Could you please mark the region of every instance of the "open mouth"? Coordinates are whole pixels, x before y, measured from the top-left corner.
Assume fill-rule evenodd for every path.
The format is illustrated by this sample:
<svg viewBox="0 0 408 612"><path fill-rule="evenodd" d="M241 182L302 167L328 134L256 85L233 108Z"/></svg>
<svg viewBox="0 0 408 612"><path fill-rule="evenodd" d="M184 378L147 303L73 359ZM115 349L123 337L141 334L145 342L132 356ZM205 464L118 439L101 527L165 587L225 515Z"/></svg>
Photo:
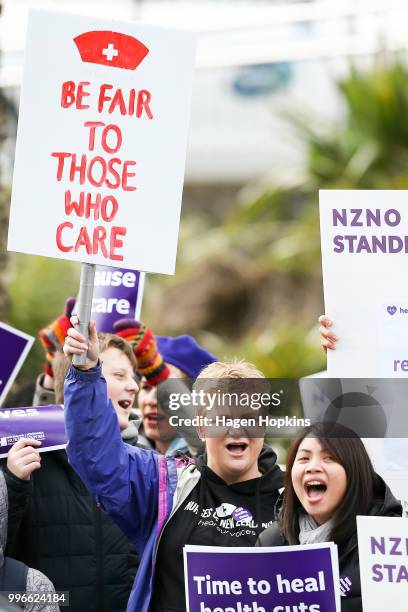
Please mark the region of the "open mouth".
<svg viewBox="0 0 408 612"><path fill-rule="evenodd" d="M133 403L131 400L127 400L123 399L125 400L119 400L118 402L119 406L125 410L129 410Z"/></svg>
<svg viewBox="0 0 408 612"><path fill-rule="evenodd" d="M153 413L149 414L144 414L143 419L148 425L153 426L157 426L158 423L164 418L163 416L156 413Z"/></svg>
<svg viewBox="0 0 408 612"><path fill-rule="evenodd" d="M228 444L227 443L226 447L229 453L230 453L235 456L241 456L245 451L248 447L248 444L243 442L232 442Z"/></svg>
<svg viewBox="0 0 408 612"><path fill-rule="evenodd" d="M320 481L316 480L314 481L310 481L304 484L304 488L307 494L308 500L319 501L321 500L327 489L327 485Z"/></svg>

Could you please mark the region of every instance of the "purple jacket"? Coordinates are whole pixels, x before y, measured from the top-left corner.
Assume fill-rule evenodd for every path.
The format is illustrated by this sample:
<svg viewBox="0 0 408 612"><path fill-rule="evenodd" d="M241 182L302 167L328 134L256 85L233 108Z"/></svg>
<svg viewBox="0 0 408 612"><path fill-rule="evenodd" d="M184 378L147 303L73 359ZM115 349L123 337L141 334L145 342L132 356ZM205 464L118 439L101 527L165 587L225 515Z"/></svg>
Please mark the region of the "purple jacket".
<svg viewBox="0 0 408 612"><path fill-rule="evenodd" d="M68 440L67 451L70 463L105 511L107 511L134 544L141 559L127 607L127 612L148 612L153 587L155 558L160 535L167 521L200 480L200 472L192 464L186 465L170 457L164 457L155 452L128 445L122 441L115 411L107 395L106 383L99 366L91 370L81 371L71 367L66 379L64 391L65 421Z"/></svg>

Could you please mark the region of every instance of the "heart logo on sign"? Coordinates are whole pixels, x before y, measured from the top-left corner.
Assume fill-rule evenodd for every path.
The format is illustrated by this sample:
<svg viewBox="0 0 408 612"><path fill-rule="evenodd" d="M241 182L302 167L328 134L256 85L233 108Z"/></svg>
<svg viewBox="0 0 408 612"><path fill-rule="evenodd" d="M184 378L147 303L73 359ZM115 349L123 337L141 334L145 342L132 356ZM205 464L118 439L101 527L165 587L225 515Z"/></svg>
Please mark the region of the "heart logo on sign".
<svg viewBox="0 0 408 612"><path fill-rule="evenodd" d="M395 314L397 310L396 306L388 306L387 309L387 311L391 316Z"/></svg>

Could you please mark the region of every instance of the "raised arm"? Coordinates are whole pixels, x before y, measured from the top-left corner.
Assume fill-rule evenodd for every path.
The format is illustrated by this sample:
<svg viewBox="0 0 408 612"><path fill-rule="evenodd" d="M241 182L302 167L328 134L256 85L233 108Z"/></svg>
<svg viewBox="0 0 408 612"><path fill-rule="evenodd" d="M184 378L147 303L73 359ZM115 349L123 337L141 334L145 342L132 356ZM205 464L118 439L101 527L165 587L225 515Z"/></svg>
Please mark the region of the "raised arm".
<svg viewBox="0 0 408 612"><path fill-rule="evenodd" d="M90 326L87 363L81 369L71 366L65 382L64 393L65 419L68 442L67 451L70 463L100 504L112 517L133 542L139 551L143 548L157 519L159 472L157 456L151 452L125 444L121 437L117 417L111 402L107 395L106 382L101 373L101 366L98 361L99 353L99 346L94 322ZM68 333L69 341L65 343L64 351L68 358L87 349L85 339L76 329L71 328Z"/></svg>

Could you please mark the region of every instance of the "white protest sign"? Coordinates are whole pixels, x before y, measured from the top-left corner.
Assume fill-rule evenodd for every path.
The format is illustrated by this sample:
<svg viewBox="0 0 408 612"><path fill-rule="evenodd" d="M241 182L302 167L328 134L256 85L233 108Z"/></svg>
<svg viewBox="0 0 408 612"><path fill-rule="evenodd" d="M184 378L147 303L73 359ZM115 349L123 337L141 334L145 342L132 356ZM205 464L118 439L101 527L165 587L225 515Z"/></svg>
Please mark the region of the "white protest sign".
<svg viewBox="0 0 408 612"><path fill-rule="evenodd" d="M184 170L196 38L192 34L147 26L34 10L30 14L27 38L14 172L8 246L10 250L89 263L164 273L174 274Z"/></svg>
<svg viewBox="0 0 408 612"><path fill-rule="evenodd" d="M405 518L389 517L367 517L357 516L359 559L363 609L372 612L382 612L391 608L393 612L406 612L407 606L408 580L408 522Z"/></svg>
<svg viewBox="0 0 408 612"><path fill-rule="evenodd" d="M322 257L325 303L325 311L335 322L334 330L341 339L335 351L328 351L328 371L330 376L353 377L406 377L408 373L408 290L404 290L404 282L408 268L408 191L362 191L333 190L320 192L320 210Z"/></svg>
<svg viewBox="0 0 408 612"><path fill-rule="evenodd" d="M320 218L325 311L334 321L333 329L340 339L334 351L328 351L327 358L328 376L346 378L406 378L408 374L408 291L403 289L408 267L408 191L355 190L321 190L320 195ZM391 486L394 493L402 500L408 499L408 461L396 449L407 442L406 438L397 440L397 436L404 436L407 427L406 410L400 399L407 395L390 380L378 380L367 386L365 392L375 401L380 389L387 390L380 401L386 412L388 425L386 434L388 439L365 438L365 442L377 470Z"/></svg>

